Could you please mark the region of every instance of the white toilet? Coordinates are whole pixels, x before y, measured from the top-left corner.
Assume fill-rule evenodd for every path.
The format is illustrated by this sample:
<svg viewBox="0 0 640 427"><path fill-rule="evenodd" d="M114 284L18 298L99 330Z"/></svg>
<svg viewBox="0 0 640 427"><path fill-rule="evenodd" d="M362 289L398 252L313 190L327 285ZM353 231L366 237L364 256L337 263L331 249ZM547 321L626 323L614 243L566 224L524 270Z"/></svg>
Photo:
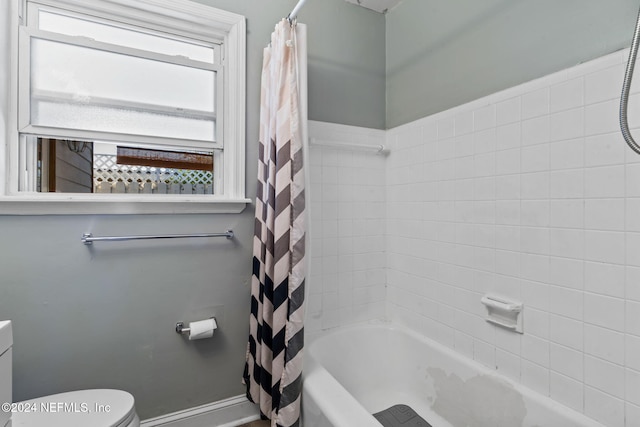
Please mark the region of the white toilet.
<svg viewBox="0 0 640 427"><path fill-rule="evenodd" d="M6 411L5 404L0 411L0 427L95 427L138 427L140 422L135 410L134 399L132 395L124 391L105 389L75 391L52 395L26 401L13 403L14 412ZM0 321L0 404L12 403L12 349L13 341L11 321Z"/></svg>

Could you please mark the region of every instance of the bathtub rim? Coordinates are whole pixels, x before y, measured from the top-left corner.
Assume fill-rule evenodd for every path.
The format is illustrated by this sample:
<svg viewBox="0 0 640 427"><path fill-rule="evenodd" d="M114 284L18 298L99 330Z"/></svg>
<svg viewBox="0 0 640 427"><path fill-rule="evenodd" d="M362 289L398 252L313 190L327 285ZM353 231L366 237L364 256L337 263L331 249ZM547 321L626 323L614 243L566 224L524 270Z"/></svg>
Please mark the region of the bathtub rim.
<svg viewBox="0 0 640 427"><path fill-rule="evenodd" d="M328 376L341 389L340 396L347 401L355 404L363 410L354 414L360 418L362 412L369 415L369 423L372 420L377 421L362 405L322 364L313 353L313 349L326 339L332 335L342 335L352 333L356 333L361 330L381 329L388 331L404 334L435 351L439 352L453 360L454 364L461 364L474 371L479 375L486 375L499 382L506 383L523 396L526 402L531 402L552 412L561 414L576 426L583 427L606 427L606 426L582 413L532 389L496 371L489 368L477 361L467 357L453 349L428 337L405 325L387 320L377 319L330 329L309 335L307 347L302 389L314 397L318 397L317 391L305 389L305 381L310 378L315 383L317 379L322 379L323 384L329 384ZM344 422L344 417L325 414L330 421ZM321 402L326 403L331 400L325 396L319 396ZM449 369L443 369L450 375ZM324 374L317 374L320 369Z"/></svg>

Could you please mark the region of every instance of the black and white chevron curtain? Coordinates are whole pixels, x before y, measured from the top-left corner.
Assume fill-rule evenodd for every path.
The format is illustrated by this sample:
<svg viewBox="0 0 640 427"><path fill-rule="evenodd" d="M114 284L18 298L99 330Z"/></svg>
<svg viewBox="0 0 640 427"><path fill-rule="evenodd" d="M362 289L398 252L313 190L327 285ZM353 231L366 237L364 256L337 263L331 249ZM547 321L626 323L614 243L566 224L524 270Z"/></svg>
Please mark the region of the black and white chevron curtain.
<svg viewBox="0 0 640 427"><path fill-rule="evenodd" d="M271 44L264 51L261 98L258 179L253 247L253 270L251 288L250 332L243 381L246 386L248 399L260 405L262 419L270 419L272 427L300 426L300 416L304 335L305 243L305 186L303 162L303 139L306 135L306 34L303 24L290 23L285 19L278 23L271 37Z"/></svg>

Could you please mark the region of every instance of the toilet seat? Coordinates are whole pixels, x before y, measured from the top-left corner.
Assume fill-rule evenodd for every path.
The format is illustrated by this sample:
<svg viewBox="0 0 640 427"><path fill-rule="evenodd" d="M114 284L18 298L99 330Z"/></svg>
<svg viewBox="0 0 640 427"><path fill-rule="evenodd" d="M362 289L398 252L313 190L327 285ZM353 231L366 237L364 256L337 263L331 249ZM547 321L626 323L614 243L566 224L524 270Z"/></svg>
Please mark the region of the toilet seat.
<svg viewBox="0 0 640 427"><path fill-rule="evenodd" d="M135 401L132 395L125 391L106 389L97 389L93 390L83 390L51 395L16 403L16 409L22 409L13 413L11 418L13 427L135 427L139 426L139 419L135 411L134 405Z"/></svg>

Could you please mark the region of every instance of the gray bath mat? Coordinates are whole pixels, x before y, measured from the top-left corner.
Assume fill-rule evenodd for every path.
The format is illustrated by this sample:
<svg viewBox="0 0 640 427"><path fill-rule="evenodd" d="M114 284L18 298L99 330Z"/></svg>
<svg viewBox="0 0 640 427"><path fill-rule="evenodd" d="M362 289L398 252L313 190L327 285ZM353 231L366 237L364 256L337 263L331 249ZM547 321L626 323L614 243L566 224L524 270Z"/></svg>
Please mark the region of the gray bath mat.
<svg viewBox="0 0 640 427"><path fill-rule="evenodd" d="M413 409L406 405L399 404L372 415L385 427L432 427L431 425L416 413Z"/></svg>

